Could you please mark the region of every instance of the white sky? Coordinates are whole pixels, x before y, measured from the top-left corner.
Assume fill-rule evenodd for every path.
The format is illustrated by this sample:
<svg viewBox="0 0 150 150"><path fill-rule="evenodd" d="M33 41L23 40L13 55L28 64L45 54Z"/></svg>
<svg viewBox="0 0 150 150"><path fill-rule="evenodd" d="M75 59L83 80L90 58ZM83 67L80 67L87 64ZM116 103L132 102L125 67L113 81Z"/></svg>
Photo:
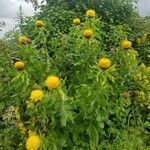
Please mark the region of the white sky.
<svg viewBox="0 0 150 150"><path fill-rule="evenodd" d="M11 29L14 28L14 24L15 24L13 20L17 15L17 11L18 11L20 5L21 5L25 14L25 15L29 16L33 15L34 11L31 3L25 3L24 0L0 0L0 22L2 21L6 22L6 26L3 30L3 32L0 32L0 36L1 36L6 32ZM139 0L139 4L138 5L140 13L142 16L146 15L150 15L150 0ZM42 0L38 0L40 1Z"/></svg>
<svg viewBox="0 0 150 150"><path fill-rule="evenodd" d="M17 11L18 11L20 5L22 6L23 10L24 13L28 16L29 16L33 15L34 10L31 3L25 3L24 0L0 0L0 22L3 21L7 24L6 25L2 32L0 32L0 36L1 36L6 32L12 29L13 29L15 24L14 19L17 15Z"/></svg>
<svg viewBox="0 0 150 150"><path fill-rule="evenodd" d="M142 16L146 16L147 14L147 16L150 15L150 0L139 0L138 6L139 8L140 13Z"/></svg>

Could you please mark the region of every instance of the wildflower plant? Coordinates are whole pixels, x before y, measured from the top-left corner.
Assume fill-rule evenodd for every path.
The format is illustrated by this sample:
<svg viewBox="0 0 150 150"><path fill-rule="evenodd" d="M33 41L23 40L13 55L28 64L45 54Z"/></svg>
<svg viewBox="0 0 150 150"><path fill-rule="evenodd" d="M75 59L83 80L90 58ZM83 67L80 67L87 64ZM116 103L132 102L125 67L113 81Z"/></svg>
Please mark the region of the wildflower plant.
<svg viewBox="0 0 150 150"><path fill-rule="evenodd" d="M91 150L116 148L118 144L126 148L126 143L119 143L121 138L126 141L128 135L136 143L134 137L139 138L138 135L144 135L144 141L146 136L143 123L145 123L143 117L148 117L150 106L149 82L150 78L150 68L144 64L140 65L139 53L132 46L132 42L126 40L128 35L126 32L123 32L116 27L120 31L115 33L108 39L113 43L117 42L112 49L106 50L103 28L105 24L96 14L96 10L90 9L85 14L84 22L81 23L79 18L75 19L73 17L68 33L61 32L49 39L51 35L51 30L57 30L50 25L49 31L45 27L49 23L38 19L34 24L33 37L30 37L32 42L29 44L27 41L28 38L23 36L19 37L19 44L17 41L17 46L16 57L20 57L20 61L10 62L9 54L5 61L7 68L11 73L7 73L3 80L0 81L0 94L2 101L0 101L0 109L2 116L2 127L3 131L0 135L0 146L5 149L47 150L45 149L56 150L66 149L69 150ZM131 147L136 149L139 147L133 144ZM0 71L4 69L6 65L3 65ZM117 40L113 37L119 37Z"/></svg>

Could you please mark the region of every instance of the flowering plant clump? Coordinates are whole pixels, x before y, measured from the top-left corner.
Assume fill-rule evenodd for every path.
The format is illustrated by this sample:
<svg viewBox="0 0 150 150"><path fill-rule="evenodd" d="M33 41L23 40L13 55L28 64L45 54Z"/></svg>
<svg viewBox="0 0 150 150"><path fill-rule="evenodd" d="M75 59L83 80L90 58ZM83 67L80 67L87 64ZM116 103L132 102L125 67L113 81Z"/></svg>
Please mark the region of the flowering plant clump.
<svg viewBox="0 0 150 150"><path fill-rule="evenodd" d="M1 49L0 58L0 72L1 76L0 85L0 132L0 149L7 150L65 150L92 150L111 149L120 150L120 146L124 150L129 149L133 150L142 149L149 149L148 139L149 141L150 114L150 66L149 62L144 60L138 47L142 48L144 43L148 42L148 36L140 37L141 44L136 43L136 33L131 32L131 27L126 24L118 23L117 17L109 18L109 10L104 18L102 10L97 10L101 5L92 5L94 3L99 4L99 1L83 2L79 3L71 0L67 3L65 0L59 10L54 4L50 10L51 2L40 6L35 6L42 8L35 17L23 19L23 24L20 25L20 31L15 32L15 37L18 32L29 36L20 36L17 43L15 40L5 42ZM84 9L91 5L95 10L91 9L87 10L86 15ZM127 40L123 40L120 45L121 39L131 39L131 41ZM49 15L41 13L42 9ZM42 18L43 20L35 20L35 18ZM107 24L108 19L113 24ZM110 8L111 1L106 7ZM119 2L119 6L116 11L122 6ZM80 15L80 19L74 17ZM128 5L122 1L121 4ZM73 9L77 7L78 12ZM82 5L83 10L79 11ZM116 6L117 1L112 6ZM129 17L124 17L124 21ZM81 4L88 3L86 6ZM73 10L69 11L70 7Z"/></svg>

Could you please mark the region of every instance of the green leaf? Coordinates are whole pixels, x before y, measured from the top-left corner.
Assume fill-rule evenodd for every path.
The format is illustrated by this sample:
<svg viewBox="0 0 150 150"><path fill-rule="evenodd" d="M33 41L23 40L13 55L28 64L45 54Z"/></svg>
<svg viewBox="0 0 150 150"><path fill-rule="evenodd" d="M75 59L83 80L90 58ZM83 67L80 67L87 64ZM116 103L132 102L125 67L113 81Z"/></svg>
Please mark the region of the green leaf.
<svg viewBox="0 0 150 150"><path fill-rule="evenodd" d="M90 144L91 150L96 150L98 148L99 136L98 131L96 127L92 125L91 124L87 130L87 132L90 138Z"/></svg>
<svg viewBox="0 0 150 150"><path fill-rule="evenodd" d="M61 103L60 109L61 123L62 126L66 126L66 122L68 117L67 111L64 104L65 103Z"/></svg>

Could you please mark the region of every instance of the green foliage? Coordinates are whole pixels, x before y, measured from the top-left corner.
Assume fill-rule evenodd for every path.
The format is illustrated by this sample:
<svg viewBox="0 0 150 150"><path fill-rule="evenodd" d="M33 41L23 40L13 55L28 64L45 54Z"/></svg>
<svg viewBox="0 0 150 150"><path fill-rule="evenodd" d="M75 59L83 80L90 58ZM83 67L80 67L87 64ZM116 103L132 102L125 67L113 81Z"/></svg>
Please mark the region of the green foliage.
<svg viewBox="0 0 150 150"><path fill-rule="evenodd" d="M135 0L130 1L126 0L127 1L119 0L112 1L108 0L99 0L89 1L85 0L81 2L80 0L77 1L71 0L60 1L56 0L57 1L50 0L46 0L42 2L40 3L42 4L37 5L37 1L32 1L34 6L35 5L41 10L32 18L25 17L24 20L21 16L19 23L19 24L22 34L26 34L31 38L35 38L36 35L31 31L34 31L34 27L33 20L40 19L45 21L46 23L45 27L50 33L50 37L49 35L48 39L51 39L51 37L57 36L57 38L60 33L68 33L71 25L74 18L78 18L78 16L81 20L82 21L80 22L85 21L85 13L89 8L95 9L96 13L97 13L97 17L100 17L104 24L102 29L103 31L103 43L102 43L105 48L106 51L111 50L116 44L115 42L119 43L119 40L123 40L121 39L127 37L123 35L125 31L130 40L134 41L137 34L133 28L133 24L139 17L137 12L136 11L135 6L137 1ZM101 24L99 28L101 31ZM116 33L116 32L120 32L121 33ZM112 41L112 37L114 38ZM114 34L113 36L111 35Z"/></svg>
<svg viewBox="0 0 150 150"><path fill-rule="evenodd" d="M95 9L98 15L103 17L101 19L109 24L128 23L128 21L131 22L137 14L134 8L134 3L135 5L136 0L130 0L132 1L124 0L116 0L112 1L108 0L92 0L94 1L86 0L81 1L79 0L75 0L77 1L71 0L66 0L62 1L56 0L45 0L47 5L45 6L50 9L53 7L60 6L70 10L73 10L75 13L82 12L83 15L87 9L91 8Z"/></svg>
<svg viewBox="0 0 150 150"><path fill-rule="evenodd" d="M148 15L147 17L141 18L138 19L134 21L132 27L136 34L135 40L136 46L136 48L140 55L142 60L145 64L149 65L150 53L150 31L149 27L150 23L150 18Z"/></svg>
<svg viewBox="0 0 150 150"><path fill-rule="evenodd" d="M17 25L21 28L22 33L30 38L33 42L22 44L18 43L16 37L10 45L9 40L1 43L0 64L1 62L0 71L0 126L0 149L25 149L25 143L31 132L35 132L40 138L41 141L40 150L101 150L105 149L112 150L118 150L121 148L124 150L134 150L138 149L145 150L150 148L149 139L149 131L150 121L149 117L150 105L150 71L149 66L139 65L145 55L141 54L136 43L135 48L125 49L120 46L120 42L125 39L133 40L136 33L132 31L130 26L126 24L127 18L123 18L125 22L118 16L120 23L112 25L107 19L112 12L107 16L106 20L98 16L94 18L81 17L82 23L79 25L71 25L72 20L76 17L74 11L80 9L79 1L76 2L77 6L73 6L73 1L64 1L63 6L65 9L58 9L58 7L49 6L51 1L47 1L47 5L43 7L42 11L32 18L27 18ZM57 88L48 90L44 82L49 75L54 75L60 77L60 84ZM31 92L37 89L43 90L43 98L39 101L33 102ZM106 6L113 9L120 6L127 6L132 8L133 1L119 1L113 6ZM98 63L100 58L108 58L111 62L111 66L105 69ZM19 59L25 63L24 70L18 71L13 64ZM35 19L44 19L45 24L42 28L35 27ZM84 35L84 30L90 28L93 32L92 38L87 39ZM86 0L81 6L87 6L84 4L89 4L88 7L91 5ZM81 16L86 7L81 8ZM97 1L105 3L111 1ZM124 11L121 13L129 13L129 11ZM53 3L58 5L58 0ZM101 65L107 66L107 62ZM118 13L115 13L116 20ZM66 8L74 10L65 10ZM133 17L135 15L131 10ZM96 1L93 0L95 6ZM48 11L48 7L52 8ZM47 10L47 15L44 14ZM12 43L14 47L11 48Z"/></svg>

